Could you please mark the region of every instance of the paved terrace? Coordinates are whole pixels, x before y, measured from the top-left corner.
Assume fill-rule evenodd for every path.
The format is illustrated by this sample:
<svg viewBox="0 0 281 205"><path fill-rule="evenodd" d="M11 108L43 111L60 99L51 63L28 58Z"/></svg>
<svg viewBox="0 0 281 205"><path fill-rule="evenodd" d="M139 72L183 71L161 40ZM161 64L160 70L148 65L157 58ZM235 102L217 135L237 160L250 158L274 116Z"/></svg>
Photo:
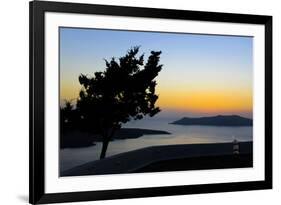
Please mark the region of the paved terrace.
<svg viewBox="0 0 281 205"><path fill-rule="evenodd" d="M92 175L101 174L124 173L129 173L144 167L150 164L164 160L198 157L201 156L209 156L228 155L233 154L233 143L214 143L212 144L199 144L177 145L151 146L153 147L144 148L115 155L104 159L90 162L73 168L69 170L64 171L61 176L71 176ZM240 142L240 153L245 154L252 153L252 142Z"/></svg>

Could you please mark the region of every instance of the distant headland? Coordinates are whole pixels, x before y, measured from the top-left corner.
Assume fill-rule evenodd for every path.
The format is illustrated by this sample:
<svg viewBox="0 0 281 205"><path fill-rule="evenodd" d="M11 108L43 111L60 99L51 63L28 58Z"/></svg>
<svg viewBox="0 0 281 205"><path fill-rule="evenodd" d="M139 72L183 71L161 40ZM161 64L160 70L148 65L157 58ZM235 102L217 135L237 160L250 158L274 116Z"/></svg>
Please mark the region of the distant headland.
<svg viewBox="0 0 281 205"><path fill-rule="evenodd" d="M247 118L236 115L216 115L218 116L202 117L192 118L188 117L184 117L169 124L184 125L200 125L219 126L252 126L253 124L252 119Z"/></svg>
<svg viewBox="0 0 281 205"><path fill-rule="evenodd" d="M61 133L60 142L60 147L63 148L75 148L86 147L95 145L95 142L100 142L102 141L102 137L100 135L89 133L82 132L78 130L69 130L69 131L62 134ZM144 135L161 135L165 134L167 135L172 134L166 131L158 130L145 129L135 128L121 128L120 130L116 132L115 137L114 139L118 140L127 139L133 139L141 137Z"/></svg>

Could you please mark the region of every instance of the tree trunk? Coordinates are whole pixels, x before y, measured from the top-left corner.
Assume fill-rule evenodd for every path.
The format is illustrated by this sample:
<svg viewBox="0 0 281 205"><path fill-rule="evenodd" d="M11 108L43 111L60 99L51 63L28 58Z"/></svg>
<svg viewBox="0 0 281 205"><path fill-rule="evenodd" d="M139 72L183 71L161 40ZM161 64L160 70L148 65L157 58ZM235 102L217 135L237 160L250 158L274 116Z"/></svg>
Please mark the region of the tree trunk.
<svg viewBox="0 0 281 205"><path fill-rule="evenodd" d="M101 155L100 154L100 159L101 159L105 158L107 149L110 139L106 140L108 139L104 139L103 141Z"/></svg>
<svg viewBox="0 0 281 205"><path fill-rule="evenodd" d="M100 159L101 159L105 158L108 145L113 136L115 132L115 129L112 128L111 133L108 135L104 135L103 138L102 150L101 152Z"/></svg>

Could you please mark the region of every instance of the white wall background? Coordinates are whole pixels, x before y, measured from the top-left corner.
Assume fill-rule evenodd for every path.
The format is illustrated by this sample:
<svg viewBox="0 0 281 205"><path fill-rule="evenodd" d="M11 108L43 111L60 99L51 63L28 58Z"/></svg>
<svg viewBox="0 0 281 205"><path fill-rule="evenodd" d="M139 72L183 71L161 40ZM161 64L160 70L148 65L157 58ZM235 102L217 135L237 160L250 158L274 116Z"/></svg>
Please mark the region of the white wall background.
<svg viewBox="0 0 281 205"><path fill-rule="evenodd" d="M17 0L9 1L1 1L0 21L1 25L0 38L0 139L0 204L11 204L15 205L28 203L28 94L28 88L29 84L28 73L28 55L29 38L28 28L29 24L28 19L28 0ZM280 58L281 54L280 40L281 32L281 7L278 0L257 0L253 1L249 0L188 0L190 1L180 0L115 0L72 0L72 2L81 2L101 4L134 6L192 10L258 14L273 15L273 56L274 116L274 190L208 194L150 198L78 203L81 204L126 205L137 204L183 204L234 205L247 203L256 204L277 204L281 200L280 161L281 147L280 138L281 98L281 93L279 90L281 86L281 62Z"/></svg>

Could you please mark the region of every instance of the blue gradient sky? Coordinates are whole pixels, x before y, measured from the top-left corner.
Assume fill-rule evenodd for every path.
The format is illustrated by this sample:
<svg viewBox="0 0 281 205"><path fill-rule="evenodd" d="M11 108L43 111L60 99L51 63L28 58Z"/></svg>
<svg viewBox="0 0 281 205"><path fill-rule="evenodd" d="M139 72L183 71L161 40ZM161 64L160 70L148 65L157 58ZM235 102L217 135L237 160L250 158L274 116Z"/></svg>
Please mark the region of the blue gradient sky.
<svg viewBox="0 0 281 205"><path fill-rule="evenodd" d="M89 29L60 28L60 60L61 102L65 99L75 99L78 95L80 88L78 81L78 77L80 73L91 75L96 71L104 70L105 66L104 59L123 56L130 47L138 45L141 46L140 53L145 53L145 60L149 55L151 50L162 51L160 62L163 66L163 70L159 74L157 78L157 87L156 92L159 93L159 105L165 113L178 112L185 112L191 115L236 114L244 115L248 117L252 115L252 89L253 53L252 49L253 45L252 37L183 34L169 33L120 31Z"/></svg>

